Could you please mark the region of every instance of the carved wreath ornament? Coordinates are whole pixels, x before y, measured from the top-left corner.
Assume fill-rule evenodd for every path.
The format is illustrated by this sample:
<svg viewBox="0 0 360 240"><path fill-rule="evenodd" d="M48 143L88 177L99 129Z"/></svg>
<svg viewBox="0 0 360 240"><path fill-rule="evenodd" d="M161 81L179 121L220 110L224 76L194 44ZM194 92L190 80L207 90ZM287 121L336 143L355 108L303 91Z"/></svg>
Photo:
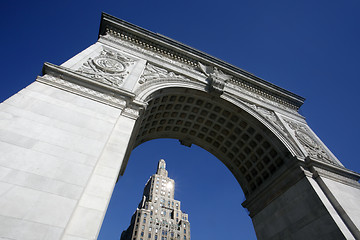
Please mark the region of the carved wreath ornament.
<svg viewBox="0 0 360 240"><path fill-rule="evenodd" d="M288 120L284 120L288 123L288 125L294 132L295 136L299 142L303 145L310 157L326 162L331 163L333 163L323 147L312 137L306 128L306 127Z"/></svg>
<svg viewBox="0 0 360 240"><path fill-rule="evenodd" d="M119 53L117 53L107 50L102 50L100 54L94 58L90 58L82 65L83 66L76 71L79 73L96 80L113 86L120 87L123 83L125 77L130 73L127 70L129 66L136 62L132 59Z"/></svg>

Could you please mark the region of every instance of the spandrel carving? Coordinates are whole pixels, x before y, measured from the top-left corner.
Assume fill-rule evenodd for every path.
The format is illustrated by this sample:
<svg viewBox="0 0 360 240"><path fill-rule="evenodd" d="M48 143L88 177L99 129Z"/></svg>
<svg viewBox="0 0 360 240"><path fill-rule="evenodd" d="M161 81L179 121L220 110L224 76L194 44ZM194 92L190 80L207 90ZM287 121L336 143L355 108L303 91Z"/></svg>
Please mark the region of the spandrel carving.
<svg viewBox="0 0 360 240"><path fill-rule="evenodd" d="M325 162L334 164L338 165L333 161L327 152L323 147L315 138L312 133L308 130L306 126L298 123L296 123L287 119L285 119L285 121L288 125L294 132L294 134L296 138L305 149L309 156L309 157L317 159Z"/></svg>
<svg viewBox="0 0 360 240"><path fill-rule="evenodd" d="M148 63L145 68L143 73L139 80L139 83L142 84L148 81L159 79L185 79L185 77L183 76L167 70L163 68L159 67L156 66L149 63Z"/></svg>
<svg viewBox="0 0 360 240"><path fill-rule="evenodd" d="M266 109L257 105L245 102L244 102L246 105L253 109L263 117L271 123L272 123L274 127L281 131L285 136L288 136L288 134L283 125L279 120L273 111Z"/></svg>
<svg viewBox="0 0 360 240"><path fill-rule="evenodd" d="M99 55L93 58L89 58L77 71L79 73L88 77L96 80L103 83L117 87L121 87L123 83L125 78L129 75L129 70L128 72L129 67L135 63L135 60L128 57L122 54L108 50L103 49Z"/></svg>

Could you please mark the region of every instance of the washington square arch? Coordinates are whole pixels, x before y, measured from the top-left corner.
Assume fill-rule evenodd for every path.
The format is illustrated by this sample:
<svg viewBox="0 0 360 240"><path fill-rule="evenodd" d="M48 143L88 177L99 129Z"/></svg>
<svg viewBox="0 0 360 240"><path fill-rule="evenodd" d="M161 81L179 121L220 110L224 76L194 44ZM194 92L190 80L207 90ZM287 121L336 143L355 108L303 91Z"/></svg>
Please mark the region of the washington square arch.
<svg viewBox="0 0 360 240"><path fill-rule="evenodd" d="M124 172L132 149L149 140L160 138L178 139L185 146L198 145L217 157L231 172L237 180L247 199L241 204L248 210L258 239L360 239L360 195L359 174L345 168L309 127L304 118L298 111L304 102L304 98L265 81L241 69L164 36L156 34L106 14L102 14L98 41L60 66L44 63L42 75L18 94L6 100L0 105L1 127L1 160L0 176L6 176L5 183L0 184L0 197L3 207L0 211L0 239L25 239L27 234L37 234L45 239L81 240L96 239L116 182Z"/></svg>

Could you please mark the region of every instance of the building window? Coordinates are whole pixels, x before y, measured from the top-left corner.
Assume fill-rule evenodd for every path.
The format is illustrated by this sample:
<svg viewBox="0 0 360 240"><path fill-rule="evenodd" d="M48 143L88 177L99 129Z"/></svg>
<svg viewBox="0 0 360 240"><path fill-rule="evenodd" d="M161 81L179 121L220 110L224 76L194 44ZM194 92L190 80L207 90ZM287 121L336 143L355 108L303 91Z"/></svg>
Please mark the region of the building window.
<svg viewBox="0 0 360 240"><path fill-rule="evenodd" d="M143 219L143 223L146 223L146 219Z"/></svg>
<svg viewBox="0 0 360 240"><path fill-rule="evenodd" d="M144 232L141 232L141 236L143 237L144 236Z"/></svg>
<svg viewBox="0 0 360 240"><path fill-rule="evenodd" d="M151 237L151 233L149 233L148 236L149 240Z"/></svg>

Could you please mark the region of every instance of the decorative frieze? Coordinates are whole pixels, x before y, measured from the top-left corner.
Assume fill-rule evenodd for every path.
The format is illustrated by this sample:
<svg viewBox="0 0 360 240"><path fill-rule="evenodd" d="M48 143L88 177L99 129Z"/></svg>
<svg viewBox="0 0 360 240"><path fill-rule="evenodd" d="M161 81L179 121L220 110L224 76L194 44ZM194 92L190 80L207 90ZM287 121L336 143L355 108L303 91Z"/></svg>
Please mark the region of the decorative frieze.
<svg viewBox="0 0 360 240"><path fill-rule="evenodd" d="M175 51L159 45L147 40L143 39L139 37L118 29L113 28L109 26L109 27L106 28L106 34L109 35L122 39L130 43L134 43L131 47L134 47L135 44L137 48L139 48L151 51L151 52L155 52L162 55L175 60L179 62L182 62L193 67L194 69L197 65L197 61L196 60L182 54L180 54L176 52Z"/></svg>
<svg viewBox="0 0 360 240"><path fill-rule="evenodd" d="M203 72L198 66L198 60L191 58L173 50L166 48L146 39L142 39L124 31L110 27L107 27L105 33L101 38L105 39L114 43L129 47L132 50L134 50L143 54L149 56L159 59L197 74L202 74ZM228 87L233 88L243 92L256 98L295 114L298 114L297 111L299 107L299 103L294 103L278 95L268 91L265 91L265 89L250 83L249 81L240 77L241 76L236 77L232 76L225 85ZM210 87L213 89L222 89L222 82L212 77L212 85L216 88ZM251 74L244 71L244 74L249 78L256 77Z"/></svg>
<svg viewBox="0 0 360 240"><path fill-rule="evenodd" d="M135 63L135 59L130 58L118 52L115 52L108 50L103 49L99 55L93 58L89 58L76 72L85 76L106 84L117 87L121 87L125 79L129 74L128 68Z"/></svg>
<svg viewBox="0 0 360 240"><path fill-rule="evenodd" d="M63 88L68 91L73 92L98 101L107 103L113 106L115 106L119 108L122 108L126 106L126 100L124 99L115 97L83 86L55 77L48 74L45 75L37 78L37 81L56 86L57 87Z"/></svg>
<svg viewBox="0 0 360 240"><path fill-rule="evenodd" d="M257 89L246 84L240 81L235 81L231 78L230 80L227 84L228 87L236 90L243 93L244 94L255 98L259 100L272 105L279 108L297 115L299 115L297 111L298 108L294 105L289 104L289 103L282 100L273 96L262 91L257 90Z"/></svg>

